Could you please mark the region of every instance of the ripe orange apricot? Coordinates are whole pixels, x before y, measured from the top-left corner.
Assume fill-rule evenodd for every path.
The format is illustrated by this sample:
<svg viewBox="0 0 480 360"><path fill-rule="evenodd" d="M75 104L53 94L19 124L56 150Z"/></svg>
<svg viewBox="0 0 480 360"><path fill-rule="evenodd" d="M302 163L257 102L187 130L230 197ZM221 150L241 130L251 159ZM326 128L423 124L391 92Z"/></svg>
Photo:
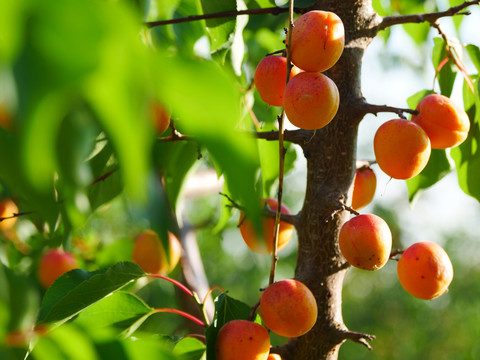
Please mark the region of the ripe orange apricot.
<svg viewBox="0 0 480 360"><path fill-rule="evenodd" d="M74 257L71 253L57 249L53 249L44 254L40 260L38 268L38 277L40 282L44 288L49 288L53 283L56 279L65 273L78 267L77 263Z"/></svg>
<svg viewBox="0 0 480 360"><path fill-rule="evenodd" d="M406 291L417 298L428 300L436 298L446 292L453 278L453 266L445 250L440 245L427 241L413 244L402 254L397 266L397 273L401 284Z"/></svg>
<svg viewBox="0 0 480 360"><path fill-rule="evenodd" d="M310 11L300 16L294 23L292 34L291 59L296 66L303 70L311 72L322 72L333 66L338 60L343 52L345 37L344 27L342 21L335 13L324 11Z"/></svg>
<svg viewBox="0 0 480 360"><path fill-rule="evenodd" d="M420 125L427 134L430 140L432 149L444 149L456 146L462 143L467 137L470 126L470 122L468 116L465 111L456 105L452 100L445 96L438 94L431 94L422 99L417 105L416 110L421 112L417 115L412 116L412 121Z"/></svg>
<svg viewBox="0 0 480 360"><path fill-rule="evenodd" d="M256 69L254 77L254 82L258 92L263 101L268 104L274 106L282 106L286 82L287 64L287 59L283 56L276 56L270 55L261 60ZM293 66L290 75L290 79L301 71L298 68Z"/></svg>
<svg viewBox="0 0 480 360"><path fill-rule="evenodd" d="M275 219L270 217L264 217L262 221L263 235L263 239L259 239L255 230L251 222L245 218L245 214L241 213L239 220L239 230L246 244L252 251L263 254L271 254L273 250L273 239ZM277 250L283 249L289 242L293 234L294 226L281 220L280 224L278 236ZM269 207L272 211L276 211L278 206L278 201L272 198L268 198L263 200ZM290 214L290 211L287 206L282 203L281 210L281 214Z"/></svg>
<svg viewBox="0 0 480 360"><path fill-rule="evenodd" d="M338 109L340 99L338 89L334 82L326 76L320 73L302 72L292 78L285 88L284 103L285 112L290 122L297 127L309 130L319 129L327 125L334 117Z"/></svg>
<svg viewBox="0 0 480 360"><path fill-rule="evenodd" d="M408 179L414 177L422 171L428 162L431 152L431 148L429 138L423 129L414 122L402 119L395 119L386 122L379 127L374 138L374 150L377 162L381 169L389 176L396 179Z"/></svg>
<svg viewBox="0 0 480 360"><path fill-rule="evenodd" d="M355 217L346 222L341 228L339 236L339 244L341 252L349 263L355 267L366 270L377 270L384 266L387 262L391 253L392 243L392 237L391 232L386 222L378 216L373 214L363 214Z"/></svg>
<svg viewBox="0 0 480 360"><path fill-rule="evenodd" d="M279 335L286 337L298 337L308 332L316 323L318 311L316 301L314 296L308 287L298 280L288 279L273 283L262 293L260 301L260 315L265 325L272 331Z"/></svg>
<svg viewBox="0 0 480 360"><path fill-rule="evenodd" d="M1 127L5 130L9 130L12 125L12 121L11 116L7 110L0 103L0 127Z"/></svg>
<svg viewBox="0 0 480 360"><path fill-rule="evenodd" d="M234 320L223 325L217 335L215 351L216 353L216 360L266 360L270 350L270 339L267 330L262 326L253 322L245 320Z"/></svg>
<svg viewBox="0 0 480 360"><path fill-rule="evenodd" d="M353 190L351 207L357 210L369 204L372 200L375 194L377 180L374 171L370 167L366 166L357 169L354 181L354 185Z"/></svg>
<svg viewBox="0 0 480 360"><path fill-rule="evenodd" d="M270 353L267 358L267 360L282 360L281 356L278 354Z"/></svg>
<svg viewBox="0 0 480 360"><path fill-rule="evenodd" d="M153 123L158 134L160 135L164 133L168 128L170 124L170 120L171 116L170 112L167 111L166 108L157 102L154 102L152 106L152 111Z"/></svg>
<svg viewBox="0 0 480 360"><path fill-rule="evenodd" d="M141 267L145 272L150 273L166 275L173 270L180 260L182 248L180 242L172 233L168 232L169 248L169 258L167 259L166 253L162 242L156 232L152 230L145 230L136 237L134 244L132 256L133 261Z"/></svg>
<svg viewBox="0 0 480 360"><path fill-rule="evenodd" d="M11 229L15 224L17 220L17 217L12 217L13 215L18 213L18 208L14 201L10 199L0 200L0 218L8 218L3 220L0 223L0 231L3 231Z"/></svg>

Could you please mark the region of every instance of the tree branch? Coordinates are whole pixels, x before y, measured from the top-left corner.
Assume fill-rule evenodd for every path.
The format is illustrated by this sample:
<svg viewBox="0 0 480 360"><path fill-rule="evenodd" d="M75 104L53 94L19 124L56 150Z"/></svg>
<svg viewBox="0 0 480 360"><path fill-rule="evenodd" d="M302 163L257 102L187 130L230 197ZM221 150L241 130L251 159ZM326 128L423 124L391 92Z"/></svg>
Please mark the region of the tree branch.
<svg viewBox="0 0 480 360"><path fill-rule="evenodd" d="M368 350L372 350L372 346L367 342L375 339L375 336L358 332L357 332L345 330L341 332L342 337L346 340L350 340L361 344L365 346Z"/></svg>
<svg viewBox="0 0 480 360"><path fill-rule="evenodd" d="M414 115L418 115L418 111L407 108L401 108L385 105L380 105L372 104L368 103L362 99L362 100L353 105L357 107L357 109L365 114L370 113L376 116L382 112L388 112L397 114L398 116L405 119L406 118L404 113L408 113Z"/></svg>
<svg viewBox="0 0 480 360"><path fill-rule="evenodd" d="M428 22L432 24L437 20L443 17L446 17L458 15L469 15L471 12L460 12L464 9L470 6L480 4L480 0L476 0L472 1L467 1L457 6L452 7L444 11L428 13L421 14L399 15L384 17L381 23L377 27L377 31L385 30L385 29L394 25L410 23L419 23Z"/></svg>
<svg viewBox="0 0 480 360"><path fill-rule="evenodd" d="M313 132L308 130L299 129L297 130L284 130L284 140L295 144L302 145L310 139ZM268 141L279 141L279 131L265 131L263 132L255 132L254 135L259 139L264 139Z"/></svg>
<svg viewBox="0 0 480 360"><path fill-rule="evenodd" d="M218 18L230 17L234 17L244 15L258 15L269 14L276 15L287 12L290 10L287 8L272 7L268 8L251 9L228 11L206 14L200 15L193 15L182 18L149 22L146 22L145 25L149 28L160 26L189 22L203 20Z"/></svg>

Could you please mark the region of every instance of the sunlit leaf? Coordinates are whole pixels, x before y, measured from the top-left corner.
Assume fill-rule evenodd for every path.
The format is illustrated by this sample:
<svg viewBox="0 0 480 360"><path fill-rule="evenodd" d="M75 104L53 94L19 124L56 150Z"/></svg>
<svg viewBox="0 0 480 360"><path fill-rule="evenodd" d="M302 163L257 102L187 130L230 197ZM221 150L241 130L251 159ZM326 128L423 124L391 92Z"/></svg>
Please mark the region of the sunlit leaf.
<svg viewBox="0 0 480 360"><path fill-rule="evenodd" d="M132 281L144 276L144 272L136 264L124 262L96 272L89 272L79 269L73 270L63 275L53 283L53 284L48 290L43 300L38 319L39 323L59 322L67 320L84 309L120 289Z"/></svg>
<svg viewBox="0 0 480 360"><path fill-rule="evenodd" d="M466 47L468 53L471 59L477 70L477 72L480 72L480 51L479 47L472 44L468 44Z"/></svg>
<svg viewBox="0 0 480 360"><path fill-rule="evenodd" d="M463 93L464 107L470 119L470 128L468 136L466 140L456 148L452 149L451 154L456 164L459 186L466 194L471 196L480 201L480 182L477 180L480 179L480 112L479 83L478 76L473 78L476 91L473 95L468 86L464 83Z"/></svg>
<svg viewBox="0 0 480 360"><path fill-rule="evenodd" d="M211 44L211 51L215 52L227 47L232 44L236 23L236 16L230 17L223 17L210 19L206 20L206 24ZM237 9L236 0L201 0L202 9L204 14L230 11L234 11Z"/></svg>
<svg viewBox="0 0 480 360"><path fill-rule="evenodd" d="M452 69L453 61L451 58L451 56L446 49L443 39L439 38L435 38L434 41L435 45L433 49L432 56L432 62L435 70L436 68L437 77L441 92L441 94L450 98L457 73L457 72Z"/></svg>
<svg viewBox="0 0 480 360"><path fill-rule="evenodd" d="M169 104L178 118L176 124L182 133L194 136L207 150L225 176L226 183L234 199L251 212L253 219L259 218L260 212L259 194L256 189L256 173L259 166L257 148L253 137L235 129L240 118L240 93L233 79L226 74L221 67L210 61L192 61L177 57L170 58L163 56L158 58L158 69L162 70L160 74L159 87L162 99Z"/></svg>
<svg viewBox="0 0 480 360"><path fill-rule="evenodd" d="M178 356L179 360L201 360L205 353L206 347L202 342L197 339L190 337L185 337L176 344L174 348L173 353Z"/></svg>
<svg viewBox="0 0 480 360"><path fill-rule="evenodd" d="M430 187L440 180L450 172L453 170L452 164L450 162L447 154L445 150L440 150L432 149L431 155L427 164L420 174L410 179L406 180L409 195L409 199L412 204L418 199L422 191Z"/></svg>
<svg viewBox="0 0 480 360"><path fill-rule="evenodd" d="M86 326L95 328L100 327L114 326L122 330L123 330L130 326L141 317L152 310L142 299L131 293L122 291L118 291L89 307L81 312L77 320Z"/></svg>

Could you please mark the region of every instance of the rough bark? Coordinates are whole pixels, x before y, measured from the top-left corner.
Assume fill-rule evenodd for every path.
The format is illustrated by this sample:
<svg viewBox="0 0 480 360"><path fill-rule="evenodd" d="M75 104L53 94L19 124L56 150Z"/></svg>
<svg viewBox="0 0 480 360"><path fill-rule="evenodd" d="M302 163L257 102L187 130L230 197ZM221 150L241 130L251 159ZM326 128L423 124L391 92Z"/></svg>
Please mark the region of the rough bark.
<svg viewBox="0 0 480 360"><path fill-rule="evenodd" d="M311 139L301 145L307 160L307 184L305 200L297 228L299 243L296 278L306 284L312 291L317 299L319 313L317 322L313 329L305 335L292 340L278 350L284 359L337 359L340 346L346 339L351 337L343 321L341 307L342 285L348 266L338 247L338 231L348 218L348 212L340 210L339 200L346 203L354 175L356 156L356 141L358 125L365 114L354 105L361 102L361 68L363 53L375 35L375 29L381 19L374 11L369 0L318 1L312 9L334 11L344 22L346 34L346 44L344 52L338 63L326 74L336 82L340 92L340 108L334 120L324 128L318 131Z"/></svg>

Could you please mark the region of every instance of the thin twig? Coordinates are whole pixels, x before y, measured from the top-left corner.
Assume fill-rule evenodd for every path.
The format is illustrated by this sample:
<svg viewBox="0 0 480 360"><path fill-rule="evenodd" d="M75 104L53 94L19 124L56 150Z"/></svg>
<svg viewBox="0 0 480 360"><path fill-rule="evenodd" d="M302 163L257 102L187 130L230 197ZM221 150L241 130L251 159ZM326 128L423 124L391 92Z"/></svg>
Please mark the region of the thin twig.
<svg viewBox="0 0 480 360"><path fill-rule="evenodd" d="M91 186L97 183L105 180L120 168L116 167L114 168L98 177L98 178L95 179L88 185Z"/></svg>
<svg viewBox="0 0 480 360"><path fill-rule="evenodd" d="M295 144L302 145L306 143L311 136L312 132L313 131L301 129L295 130L284 130L284 140ZM263 139L269 141L275 141L279 140L279 131L260 131L253 134L259 139Z"/></svg>
<svg viewBox="0 0 480 360"><path fill-rule="evenodd" d="M12 213L12 215L10 216L0 217L0 222L2 222L2 221L15 218L32 214L35 211L30 211L26 212Z"/></svg>
<svg viewBox="0 0 480 360"><path fill-rule="evenodd" d="M404 250L398 249L394 250L392 250L391 255L390 253L389 259L392 260L398 261L400 259L395 256L402 255L404 252Z"/></svg>
<svg viewBox="0 0 480 360"><path fill-rule="evenodd" d="M377 31L383 30L394 25L412 23L418 23L429 22L432 24L437 20L443 17L448 17L458 15L469 15L469 12L462 12L462 10L470 6L480 4L480 0L475 0L473 1L467 1L459 5L450 8L444 11L427 13L420 14L400 15L396 15L392 16L384 17L381 23L377 27Z"/></svg>
<svg viewBox="0 0 480 360"><path fill-rule="evenodd" d="M150 28L160 26L189 22L219 18L240 16L243 15L258 15L269 14L276 15L287 12L290 9L286 8L275 7L271 7L267 8L251 9L241 10L227 11L207 14L197 15L193 15L181 18L166 20L147 22L146 21L145 25Z"/></svg>
<svg viewBox="0 0 480 360"><path fill-rule="evenodd" d="M342 331L342 335L344 339L347 339L361 344L365 346L368 350L372 350L372 346L367 342L375 339L375 336L358 332L350 331Z"/></svg>
<svg viewBox="0 0 480 360"><path fill-rule="evenodd" d="M284 141L284 125L286 117L284 106L282 106L281 114L278 118L279 124L279 178L277 200L277 205L274 230L272 252L272 260L269 281L269 285L273 284L274 281L278 257L277 253L278 249L278 238L280 226L281 211L282 199L283 195L284 175L285 152ZM290 0L289 9L288 31L287 32L288 41L286 41L286 55L287 69L285 83L288 84L292 67L291 58L291 51L293 24L294 0Z"/></svg>
<svg viewBox="0 0 480 360"><path fill-rule="evenodd" d="M444 41L445 42L446 50L448 54L447 61L448 63L448 59L451 59L462 73L467 84L473 93L475 92L473 82L466 69L466 68L456 50L454 46L451 45L451 41L446 34L441 28L439 23L437 21L431 24L431 26L436 29ZM437 73L441 70L437 69Z"/></svg>
<svg viewBox="0 0 480 360"><path fill-rule="evenodd" d="M398 114L397 115L401 118L405 119L405 113L414 115L418 115L419 113L418 111L407 108L401 108L385 105L379 105L367 103L367 102L363 100L354 105L358 107L359 111L363 111L365 114L368 113L374 114L376 116L380 113L385 112Z"/></svg>

